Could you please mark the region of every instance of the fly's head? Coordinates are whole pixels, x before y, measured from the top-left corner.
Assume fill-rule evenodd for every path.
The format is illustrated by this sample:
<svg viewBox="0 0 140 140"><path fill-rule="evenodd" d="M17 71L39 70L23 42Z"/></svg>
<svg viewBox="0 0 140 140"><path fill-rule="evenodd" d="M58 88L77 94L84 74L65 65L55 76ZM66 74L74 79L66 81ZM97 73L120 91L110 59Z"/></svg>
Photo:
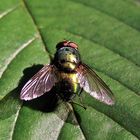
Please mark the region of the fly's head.
<svg viewBox="0 0 140 140"><path fill-rule="evenodd" d="M54 60L56 66L61 69L70 71L74 71L78 65L80 61L80 56L78 50L78 46L73 42L67 41L63 41L59 43L56 46L57 51L56 52Z"/></svg>

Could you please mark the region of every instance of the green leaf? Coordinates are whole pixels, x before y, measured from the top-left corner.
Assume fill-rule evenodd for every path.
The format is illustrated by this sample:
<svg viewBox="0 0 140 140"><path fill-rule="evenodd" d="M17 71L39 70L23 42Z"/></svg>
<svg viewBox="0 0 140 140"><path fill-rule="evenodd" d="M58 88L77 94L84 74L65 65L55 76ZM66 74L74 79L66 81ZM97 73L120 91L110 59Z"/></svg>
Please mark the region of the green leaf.
<svg viewBox="0 0 140 140"><path fill-rule="evenodd" d="M79 0L62 0L58 2L57 0L49 0L45 1L33 0L28 1L12 0L5 1L1 0L0 9L0 33L1 37L0 46L0 77L1 75L0 85L0 140L5 140L12 139L17 140L40 140L49 139L53 140L58 139L63 140L67 139L78 140L85 139L89 140L93 139L98 140L116 140L120 139L127 140L131 140L140 139L140 73L140 25L140 9L138 1L130 0L105 0L89 0L85 1ZM113 92L116 100L115 106L108 106L95 100L84 91L81 95L83 103L87 108L86 110L77 105L63 102L58 102L53 110L51 108L52 102L56 101L51 94L46 95L34 101L23 103L19 98L20 91L23 86L42 66L42 64L47 64L50 62L50 58L55 52L55 45L64 39L75 41L79 46L79 51L83 61L96 71L101 78L106 82ZM47 111L41 110L43 106ZM76 97L75 101L80 101Z"/></svg>

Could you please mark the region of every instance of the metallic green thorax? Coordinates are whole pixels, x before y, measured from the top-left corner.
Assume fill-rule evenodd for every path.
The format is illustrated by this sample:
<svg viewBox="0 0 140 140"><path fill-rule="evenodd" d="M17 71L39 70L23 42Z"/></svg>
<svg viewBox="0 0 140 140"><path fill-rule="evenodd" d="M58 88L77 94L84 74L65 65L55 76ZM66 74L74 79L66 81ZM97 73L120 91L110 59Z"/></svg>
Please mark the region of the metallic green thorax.
<svg viewBox="0 0 140 140"><path fill-rule="evenodd" d="M69 47L63 47L59 49L58 49L55 55L54 62L53 62L56 67L57 67L59 71L57 76L60 82L57 85L61 97L66 100L69 100L73 94L77 94L80 88L78 82L77 76L76 73L76 69L80 62L80 56L77 50L73 48Z"/></svg>

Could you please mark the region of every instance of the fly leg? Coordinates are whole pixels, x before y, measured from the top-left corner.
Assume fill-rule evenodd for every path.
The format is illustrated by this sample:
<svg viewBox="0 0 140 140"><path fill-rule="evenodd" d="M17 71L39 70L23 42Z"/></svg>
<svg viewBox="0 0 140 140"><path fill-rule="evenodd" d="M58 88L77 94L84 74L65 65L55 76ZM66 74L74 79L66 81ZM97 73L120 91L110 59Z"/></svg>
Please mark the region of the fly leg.
<svg viewBox="0 0 140 140"><path fill-rule="evenodd" d="M83 107L85 110L86 108L83 104L82 98L80 98L80 96L83 90L83 89L82 87L78 94L79 99L80 103Z"/></svg>
<svg viewBox="0 0 140 140"><path fill-rule="evenodd" d="M78 95L80 102L81 103L76 102L72 100L74 96L75 98L76 94L72 94L74 95L72 96L70 101L68 102L71 103L78 105L82 107L86 110L86 107L84 106L80 97L81 92L82 94L83 89L81 87L81 89L78 94Z"/></svg>
<svg viewBox="0 0 140 140"><path fill-rule="evenodd" d="M83 89L82 87L78 93L78 96L80 96L83 90Z"/></svg>
<svg viewBox="0 0 140 140"><path fill-rule="evenodd" d="M79 103L72 100L70 100L69 103L75 104L80 106L86 110L86 107L82 104Z"/></svg>

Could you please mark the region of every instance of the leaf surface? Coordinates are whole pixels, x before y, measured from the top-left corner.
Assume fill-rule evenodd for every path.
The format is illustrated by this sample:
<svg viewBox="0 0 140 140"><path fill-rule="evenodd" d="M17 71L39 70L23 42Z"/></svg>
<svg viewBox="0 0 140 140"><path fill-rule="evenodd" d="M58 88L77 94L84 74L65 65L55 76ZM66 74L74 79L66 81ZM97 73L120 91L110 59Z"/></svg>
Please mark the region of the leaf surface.
<svg viewBox="0 0 140 140"><path fill-rule="evenodd" d="M61 140L65 139L76 140L90 140L92 139L99 140L103 139L108 140L122 139L127 140L135 140L140 138L140 63L140 34L139 30L140 20L140 8L138 2L131 0L117 0L95 1L89 0L85 1L79 0L62 0L58 2L57 0L49 0L45 1L33 0L28 1L12 0L6 1L2 0L0 6L0 33L1 37L0 46L0 77L1 75L0 85L0 140L17 140L42 140L47 139L53 140L57 139ZM45 64L50 63L50 58L55 52L55 45L64 39L75 41L79 46L79 50L83 61L96 71L99 76L104 80L113 92L116 100L115 106L108 106L101 103L92 98L84 91L81 96L83 104L88 108L85 110L78 105L61 102L58 102L55 109L47 112L40 110L40 107L51 107L51 105L55 100L52 95L48 94L34 101L24 103L19 100L19 96L21 88L26 82L31 77ZM75 97L75 101L79 102L79 99Z"/></svg>

